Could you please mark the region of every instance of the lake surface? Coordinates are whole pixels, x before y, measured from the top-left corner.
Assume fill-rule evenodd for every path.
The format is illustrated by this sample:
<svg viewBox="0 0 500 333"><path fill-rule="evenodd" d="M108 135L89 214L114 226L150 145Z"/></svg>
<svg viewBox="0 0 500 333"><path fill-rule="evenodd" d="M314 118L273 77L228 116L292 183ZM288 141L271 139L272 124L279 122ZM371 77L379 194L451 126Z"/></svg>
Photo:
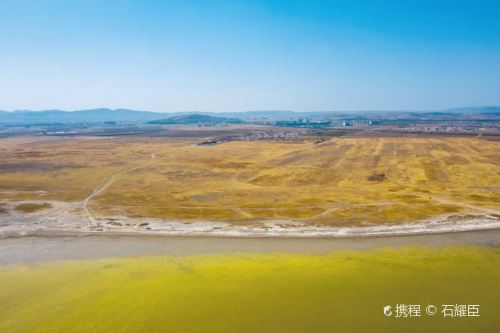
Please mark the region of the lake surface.
<svg viewBox="0 0 500 333"><path fill-rule="evenodd" d="M500 306L500 249L496 247L456 246L442 247L414 247L352 251L338 251L327 254L274 253L241 253L175 256L149 256L129 258L111 258L10 265L0 266L0 331L5 332L220 332L458 332L500 332L498 313ZM444 318L440 308L444 304L480 304L480 317ZM396 304L421 305L421 317L396 318L384 316L383 306ZM425 315L425 306L435 304L439 312L433 316Z"/></svg>

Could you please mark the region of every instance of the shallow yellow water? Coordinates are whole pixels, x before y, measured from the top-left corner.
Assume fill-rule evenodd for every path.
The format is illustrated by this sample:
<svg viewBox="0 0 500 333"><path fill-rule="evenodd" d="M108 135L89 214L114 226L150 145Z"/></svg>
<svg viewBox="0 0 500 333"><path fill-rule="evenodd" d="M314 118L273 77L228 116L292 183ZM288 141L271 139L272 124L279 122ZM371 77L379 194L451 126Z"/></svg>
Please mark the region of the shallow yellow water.
<svg viewBox="0 0 500 333"><path fill-rule="evenodd" d="M268 254L251 254L178 257L151 257L67 262L0 267L0 332L267 332L500 332L500 250L495 248L454 247L440 249L414 248L360 252L338 252L326 255ZM404 318L384 317L381 307L398 303L427 305L456 304L480 304L480 318L442 318L440 313L432 317Z"/></svg>

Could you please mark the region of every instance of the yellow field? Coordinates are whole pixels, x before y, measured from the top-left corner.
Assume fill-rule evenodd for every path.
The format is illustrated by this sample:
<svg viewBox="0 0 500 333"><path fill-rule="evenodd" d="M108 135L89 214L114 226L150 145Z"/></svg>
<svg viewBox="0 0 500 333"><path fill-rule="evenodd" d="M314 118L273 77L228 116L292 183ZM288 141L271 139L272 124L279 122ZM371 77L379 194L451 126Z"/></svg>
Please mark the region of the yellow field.
<svg viewBox="0 0 500 333"><path fill-rule="evenodd" d="M237 141L211 146L196 146L197 139L190 138L37 138L1 139L0 186L0 200L48 200L81 201L116 175L111 183L87 204L94 216L126 215L132 217L158 217L174 220L204 220L253 223L265 220L296 220L318 224L343 225L366 223L392 223L420 220L453 213L468 214L497 214L500 207L500 142L472 138L420 137L334 138L321 143L310 140L291 142L267 141ZM152 153L157 153L153 161L147 165Z"/></svg>

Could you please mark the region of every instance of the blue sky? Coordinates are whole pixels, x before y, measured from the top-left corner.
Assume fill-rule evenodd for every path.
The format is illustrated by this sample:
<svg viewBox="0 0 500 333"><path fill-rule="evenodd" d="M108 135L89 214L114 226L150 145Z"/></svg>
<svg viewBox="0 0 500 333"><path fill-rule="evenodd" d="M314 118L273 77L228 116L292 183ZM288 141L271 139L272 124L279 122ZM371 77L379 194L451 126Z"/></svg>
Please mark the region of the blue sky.
<svg viewBox="0 0 500 333"><path fill-rule="evenodd" d="M237 1L156 1L150 0L50 1L0 0L0 109L78 109L99 107L126 108L160 111L233 111L283 109L289 110L432 109L476 105L500 105L500 0L430 0L287 1L269 0Z"/></svg>

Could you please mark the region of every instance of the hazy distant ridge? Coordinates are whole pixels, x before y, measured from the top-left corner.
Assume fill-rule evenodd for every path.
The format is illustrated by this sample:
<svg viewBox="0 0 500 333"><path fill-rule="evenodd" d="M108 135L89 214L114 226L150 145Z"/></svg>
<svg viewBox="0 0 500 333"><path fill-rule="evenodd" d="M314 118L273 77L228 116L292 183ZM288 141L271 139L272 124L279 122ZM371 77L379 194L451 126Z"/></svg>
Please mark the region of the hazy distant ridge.
<svg viewBox="0 0 500 333"><path fill-rule="evenodd" d="M0 111L0 122L3 123L92 123L110 121L147 121L161 118L163 115L154 112L123 109L117 109L115 110L104 108L85 110L73 111L52 110L36 111L30 111L28 110L8 112L4 111Z"/></svg>
<svg viewBox="0 0 500 333"><path fill-rule="evenodd" d="M216 117L233 118L230 122L236 122L234 118L242 119L274 117L305 117L315 115L338 114L357 114L379 112L406 112L404 111L371 110L361 111L323 111L301 112L273 110L263 111L227 112L222 113L214 112L183 112L167 113L122 109L118 109L99 108L99 109L82 110L74 111L52 110L34 111L27 110L11 111L0 111L0 124L39 124L62 123L100 123L108 121L125 122L145 122L158 121L177 116L196 115L204 115ZM452 113L469 113L500 114L500 106L487 106L485 107L467 107L433 111L435 112ZM432 113L432 111L421 111L424 113ZM408 112L419 112L417 111L405 111Z"/></svg>

